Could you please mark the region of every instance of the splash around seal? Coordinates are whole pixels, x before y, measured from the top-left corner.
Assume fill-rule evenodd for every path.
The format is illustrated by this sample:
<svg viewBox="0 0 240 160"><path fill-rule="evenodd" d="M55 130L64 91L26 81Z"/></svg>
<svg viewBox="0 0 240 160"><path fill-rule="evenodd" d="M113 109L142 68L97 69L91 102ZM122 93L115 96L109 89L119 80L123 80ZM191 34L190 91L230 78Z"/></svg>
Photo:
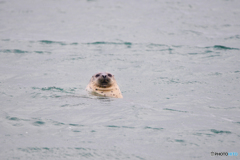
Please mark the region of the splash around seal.
<svg viewBox="0 0 240 160"><path fill-rule="evenodd" d="M86 91L88 91L92 93L96 93L103 96L110 97L119 98L123 98L122 94L116 81L114 75L110 74L112 73L104 72L99 72L92 76L89 83L86 88Z"/></svg>

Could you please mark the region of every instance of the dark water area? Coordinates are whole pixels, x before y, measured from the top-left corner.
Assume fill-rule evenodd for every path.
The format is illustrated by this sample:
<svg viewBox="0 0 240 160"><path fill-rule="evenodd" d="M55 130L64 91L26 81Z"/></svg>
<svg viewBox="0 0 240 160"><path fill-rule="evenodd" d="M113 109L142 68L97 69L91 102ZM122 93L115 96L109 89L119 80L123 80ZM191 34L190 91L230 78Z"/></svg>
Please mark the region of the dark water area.
<svg viewBox="0 0 240 160"><path fill-rule="evenodd" d="M240 95L240 2L236 0L191 1L187 0L180 1L172 0L110 1L90 0L86 1L74 0L54 0L46 1L40 0L6 1L2 0L0 4L0 123L0 157L7 160L16 159L110 159L134 159L148 160L171 159L239 159L238 155L230 153L240 153ZM92 75L101 71L107 71L114 74L124 98L120 99L94 96L87 93L85 89ZM224 153L218 156L212 156L211 152Z"/></svg>

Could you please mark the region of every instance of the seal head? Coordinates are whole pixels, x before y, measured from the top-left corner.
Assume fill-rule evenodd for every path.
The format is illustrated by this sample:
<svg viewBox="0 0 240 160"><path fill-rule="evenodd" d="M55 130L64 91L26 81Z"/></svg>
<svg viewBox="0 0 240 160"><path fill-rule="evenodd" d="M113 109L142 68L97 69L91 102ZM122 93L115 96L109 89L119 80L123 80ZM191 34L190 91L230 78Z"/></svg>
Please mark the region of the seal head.
<svg viewBox="0 0 240 160"><path fill-rule="evenodd" d="M105 73L98 73L93 76L93 82L95 79L96 83L95 81L97 87L106 88L107 88L111 87L114 83L115 79L113 75L109 73L107 73L103 72Z"/></svg>
<svg viewBox="0 0 240 160"><path fill-rule="evenodd" d="M114 75L110 74L112 73L104 72L100 72L92 76L89 83L86 88L87 91L99 94L103 96L119 98L123 98L123 97L115 79Z"/></svg>

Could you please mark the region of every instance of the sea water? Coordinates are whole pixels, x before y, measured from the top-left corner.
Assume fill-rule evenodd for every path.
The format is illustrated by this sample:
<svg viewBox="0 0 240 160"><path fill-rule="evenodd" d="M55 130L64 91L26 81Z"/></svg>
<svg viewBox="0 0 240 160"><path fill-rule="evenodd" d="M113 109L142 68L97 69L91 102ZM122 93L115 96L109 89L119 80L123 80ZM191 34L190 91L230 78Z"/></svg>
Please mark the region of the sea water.
<svg viewBox="0 0 240 160"><path fill-rule="evenodd" d="M85 1L81 0L45 0L1 0L0 5L0 154L1 159L49 159L88 159L101 160L126 159L137 160L182 159L186 160L195 159L239 159L240 145L240 2L236 0L208 0L196 1L184 0L180 1L174 0L134 0L130 1L92 0ZM92 75L103 70L114 74L124 98L120 99L92 96L88 94L85 89Z"/></svg>

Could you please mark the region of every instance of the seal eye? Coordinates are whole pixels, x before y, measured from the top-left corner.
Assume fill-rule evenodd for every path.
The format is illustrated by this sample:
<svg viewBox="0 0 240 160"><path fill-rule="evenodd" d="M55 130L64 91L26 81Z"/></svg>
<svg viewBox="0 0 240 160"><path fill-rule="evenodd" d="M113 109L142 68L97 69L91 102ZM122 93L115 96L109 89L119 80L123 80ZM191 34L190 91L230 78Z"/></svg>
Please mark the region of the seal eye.
<svg viewBox="0 0 240 160"><path fill-rule="evenodd" d="M112 77L112 75L110 74L107 75L110 77Z"/></svg>
<svg viewBox="0 0 240 160"><path fill-rule="evenodd" d="M101 75L99 74L98 74L94 77L99 77Z"/></svg>

